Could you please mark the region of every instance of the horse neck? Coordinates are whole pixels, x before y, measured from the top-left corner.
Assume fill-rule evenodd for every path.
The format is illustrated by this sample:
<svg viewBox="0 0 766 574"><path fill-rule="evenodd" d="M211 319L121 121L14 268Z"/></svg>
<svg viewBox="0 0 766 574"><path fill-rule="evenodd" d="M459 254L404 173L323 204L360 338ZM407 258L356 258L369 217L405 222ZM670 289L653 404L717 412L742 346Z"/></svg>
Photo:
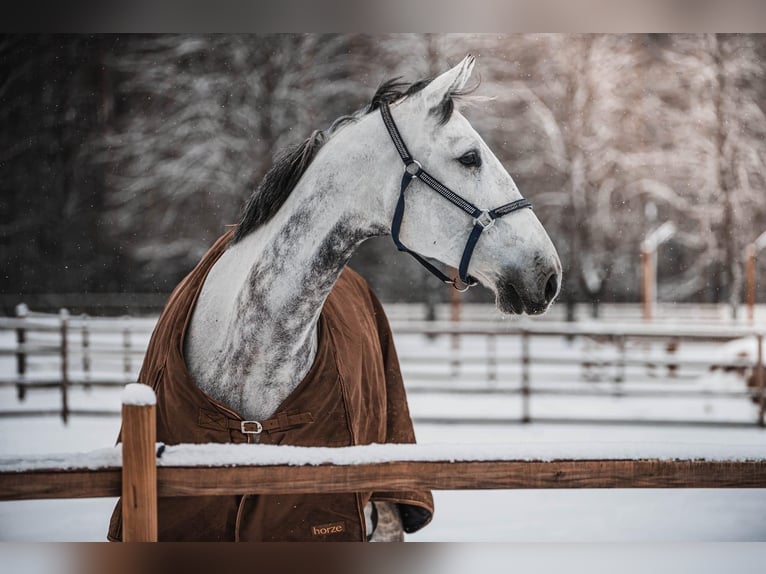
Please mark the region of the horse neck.
<svg viewBox="0 0 766 574"><path fill-rule="evenodd" d="M187 338L187 362L198 385L212 397L237 410L244 416L258 419L270 416L307 373L314 359L317 342L317 324L324 302L357 246L366 238L384 233L388 230L377 215L382 203L372 197L384 184L376 175L377 168L361 164L357 169L347 155L340 166L330 157L344 152L343 146L333 152L323 149L310 167L273 219L229 248L212 269L200 295ZM211 345L211 341L222 341L219 345Z"/></svg>

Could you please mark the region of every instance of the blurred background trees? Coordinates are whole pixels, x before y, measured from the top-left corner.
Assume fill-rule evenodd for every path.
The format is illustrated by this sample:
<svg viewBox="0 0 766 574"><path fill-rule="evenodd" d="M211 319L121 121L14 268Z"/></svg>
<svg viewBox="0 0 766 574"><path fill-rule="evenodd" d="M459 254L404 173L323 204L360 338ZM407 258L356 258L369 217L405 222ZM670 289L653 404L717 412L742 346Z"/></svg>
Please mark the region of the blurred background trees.
<svg viewBox="0 0 766 574"><path fill-rule="evenodd" d="M411 81L437 74L468 52L478 55L479 94L493 98L464 111L531 200L559 250L565 267L564 301L637 301L639 296L639 246L646 233L670 220L678 230L659 258L660 298L676 300L738 303L742 292L741 254L745 245L766 229L766 116L766 38L747 35L280 35L12 36L0 39L0 289L5 294L60 292L169 292L228 223L236 223L241 206L270 165L275 151L329 125L335 118L365 105L379 83L395 75ZM444 300L449 294L408 258L400 257L388 238L366 242L352 263L372 281L383 300ZM490 300L489 292L474 290L473 299Z"/></svg>

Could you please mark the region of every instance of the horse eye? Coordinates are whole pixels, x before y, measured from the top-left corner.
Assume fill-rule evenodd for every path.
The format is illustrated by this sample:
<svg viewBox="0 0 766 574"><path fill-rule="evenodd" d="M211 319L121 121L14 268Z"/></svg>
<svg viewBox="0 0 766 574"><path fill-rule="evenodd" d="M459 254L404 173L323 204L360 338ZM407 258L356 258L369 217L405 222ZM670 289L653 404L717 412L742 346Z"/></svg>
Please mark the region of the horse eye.
<svg viewBox="0 0 766 574"><path fill-rule="evenodd" d="M458 160L462 165L469 167L479 167L481 164L481 158L478 151L472 150L459 157Z"/></svg>

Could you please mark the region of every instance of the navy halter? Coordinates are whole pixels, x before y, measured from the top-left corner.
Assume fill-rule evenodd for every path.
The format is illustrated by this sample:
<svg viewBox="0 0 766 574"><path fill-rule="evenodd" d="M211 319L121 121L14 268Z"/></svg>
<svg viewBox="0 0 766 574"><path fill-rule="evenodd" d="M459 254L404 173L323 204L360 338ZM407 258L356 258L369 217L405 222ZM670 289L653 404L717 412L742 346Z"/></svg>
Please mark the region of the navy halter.
<svg viewBox="0 0 766 574"><path fill-rule="evenodd" d="M523 198L490 210L480 209L447 187L423 169L422 165L411 156L392 117L388 104L382 103L380 109L384 124L405 166L405 170L401 182L400 194L392 222L391 231L393 240L399 250L410 254L429 271L443 282L451 285L460 292L465 291L479 283L477 280L468 274L468 268L476 243L483 232L493 226L496 219L524 208L532 208L531 202ZM413 178L419 179L433 190L471 216L474 224L464 249L456 278L452 279L434 266L422 256L406 247L398 238L405 207L405 193ZM458 277L464 286L460 288L457 283Z"/></svg>

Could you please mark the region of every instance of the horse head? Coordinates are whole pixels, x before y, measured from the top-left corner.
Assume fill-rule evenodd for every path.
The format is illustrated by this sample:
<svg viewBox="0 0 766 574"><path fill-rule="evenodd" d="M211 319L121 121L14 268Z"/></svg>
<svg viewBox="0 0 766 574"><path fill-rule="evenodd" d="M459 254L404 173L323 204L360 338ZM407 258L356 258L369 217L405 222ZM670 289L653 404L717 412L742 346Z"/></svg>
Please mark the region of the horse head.
<svg viewBox="0 0 766 574"><path fill-rule="evenodd" d="M420 90L412 89L408 95L395 101L380 103L384 123L389 130L389 148L398 152L399 158L389 151L384 157L391 157L390 169L404 174L392 220L392 233L400 249L414 252L419 259L429 258L463 271L461 278L469 284L479 281L495 293L498 308L503 312L537 314L545 312L558 293L561 285L562 267L555 248L545 230L505 168L456 106L474 67L474 58L468 55L461 63L436 78Z"/></svg>

